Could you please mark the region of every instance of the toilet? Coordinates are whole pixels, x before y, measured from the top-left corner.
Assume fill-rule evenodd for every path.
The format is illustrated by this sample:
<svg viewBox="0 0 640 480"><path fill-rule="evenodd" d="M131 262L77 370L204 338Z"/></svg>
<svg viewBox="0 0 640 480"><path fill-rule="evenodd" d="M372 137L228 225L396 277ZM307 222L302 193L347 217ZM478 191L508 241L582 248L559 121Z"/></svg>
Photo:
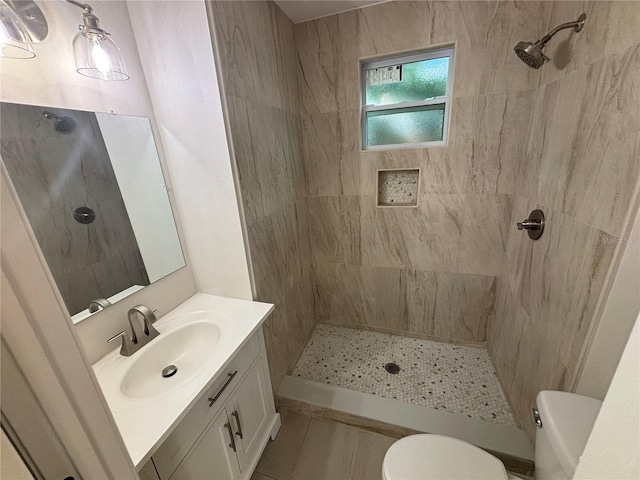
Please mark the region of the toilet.
<svg viewBox="0 0 640 480"><path fill-rule="evenodd" d="M397 441L389 448L383 460L382 473L383 480L464 480L476 479L497 480L509 480L519 478L508 473L503 464L499 459L476 446L452 437L435 434L418 434L408 436ZM572 393L556 391L541 391L536 398L539 419L537 423L535 446L535 480L568 480L572 478L602 403L600 400Z"/></svg>

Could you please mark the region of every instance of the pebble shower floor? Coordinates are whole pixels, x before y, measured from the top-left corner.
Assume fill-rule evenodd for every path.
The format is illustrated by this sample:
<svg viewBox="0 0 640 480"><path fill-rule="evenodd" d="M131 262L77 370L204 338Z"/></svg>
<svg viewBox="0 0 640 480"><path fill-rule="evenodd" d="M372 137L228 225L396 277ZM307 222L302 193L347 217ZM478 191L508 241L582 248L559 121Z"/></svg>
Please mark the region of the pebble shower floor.
<svg viewBox="0 0 640 480"><path fill-rule="evenodd" d="M322 324L318 324L291 375L319 382L458 414L491 422L515 426L515 422L494 370L486 348L457 345ZM383 367L390 362L397 363L400 367L399 374L389 374Z"/></svg>

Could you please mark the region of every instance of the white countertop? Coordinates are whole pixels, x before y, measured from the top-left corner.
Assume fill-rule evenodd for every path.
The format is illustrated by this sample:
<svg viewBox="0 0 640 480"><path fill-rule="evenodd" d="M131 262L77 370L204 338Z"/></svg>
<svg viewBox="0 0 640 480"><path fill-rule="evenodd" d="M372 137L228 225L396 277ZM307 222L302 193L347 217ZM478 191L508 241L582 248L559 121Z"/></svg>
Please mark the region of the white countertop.
<svg viewBox="0 0 640 480"><path fill-rule="evenodd" d="M158 320L154 325L161 334L191 322L197 313L201 317L204 312L216 318L217 325L222 325L220 339L213 350L211 358L203 369L185 383L176 388L147 399L135 399L124 396L119 387L121 378L101 378L101 370L110 363L118 361L119 347L92 366L96 374L134 465L138 469L142 467L156 450L186 415L198 399L211 385L214 379L228 364L232 358L258 329L273 309L273 305L265 303L234 299L198 293ZM151 345L153 341L127 359L133 359Z"/></svg>

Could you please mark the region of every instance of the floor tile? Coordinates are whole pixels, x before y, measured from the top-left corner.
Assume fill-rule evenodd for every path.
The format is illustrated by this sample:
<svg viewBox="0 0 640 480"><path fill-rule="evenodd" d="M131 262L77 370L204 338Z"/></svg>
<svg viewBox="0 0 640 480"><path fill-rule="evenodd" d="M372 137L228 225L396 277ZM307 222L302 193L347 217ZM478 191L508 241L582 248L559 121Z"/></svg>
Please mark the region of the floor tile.
<svg viewBox="0 0 640 480"><path fill-rule="evenodd" d="M268 443L260 460L255 471L278 480L289 480L292 474L295 463L301 448L311 420L311 417L295 412L287 410L280 411L282 425L278 434L275 440Z"/></svg>
<svg viewBox="0 0 640 480"><path fill-rule="evenodd" d="M251 480L277 480L279 479L274 479L265 475L261 474L256 471L257 472L254 472L250 479Z"/></svg>
<svg viewBox="0 0 640 480"><path fill-rule="evenodd" d="M348 479L357 436L359 429L321 418L312 418L299 455L294 468L292 480L344 480Z"/></svg>
<svg viewBox="0 0 640 480"><path fill-rule="evenodd" d="M397 439L374 433L368 432L363 430L359 430L356 439L356 444L349 476L349 480L376 480L381 478L381 472L384 455L388 449Z"/></svg>
<svg viewBox="0 0 640 480"><path fill-rule="evenodd" d="M313 333L293 371L292 375L357 391L376 395L496 423L516 425L486 348L459 345L334 326L319 323ZM392 361L400 367L400 373L389 374L383 366Z"/></svg>

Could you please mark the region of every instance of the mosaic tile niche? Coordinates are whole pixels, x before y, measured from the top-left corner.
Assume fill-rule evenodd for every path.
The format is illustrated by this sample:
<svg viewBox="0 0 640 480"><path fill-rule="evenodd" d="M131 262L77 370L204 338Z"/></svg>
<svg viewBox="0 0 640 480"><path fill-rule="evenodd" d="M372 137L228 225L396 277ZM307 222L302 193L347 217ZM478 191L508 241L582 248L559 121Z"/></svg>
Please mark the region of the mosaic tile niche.
<svg viewBox="0 0 640 480"><path fill-rule="evenodd" d="M419 169L401 169L399 170L382 170L378 171L378 206L417 206L419 179Z"/></svg>

